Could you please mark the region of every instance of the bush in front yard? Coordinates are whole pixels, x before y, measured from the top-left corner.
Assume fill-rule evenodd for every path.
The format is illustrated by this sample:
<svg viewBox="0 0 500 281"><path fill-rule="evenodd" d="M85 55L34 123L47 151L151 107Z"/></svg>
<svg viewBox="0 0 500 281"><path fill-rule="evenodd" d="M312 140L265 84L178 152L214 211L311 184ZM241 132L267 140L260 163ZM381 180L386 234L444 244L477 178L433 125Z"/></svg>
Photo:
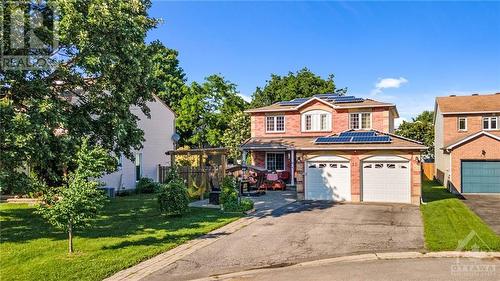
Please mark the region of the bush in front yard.
<svg viewBox="0 0 500 281"><path fill-rule="evenodd" d="M242 198L240 203L239 210L243 212L250 210L254 208L254 202L251 200L247 198Z"/></svg>
<svg viewBox="0 0 500 281"><path fill-rule="evenodd" d="M158 183L154 182L155 181L149 178L143 177L137 182L136 187L136 193L154 193L155 191L158 187Z"/></svg>
<svg viewBox="0 0 500 281"><path fill-rule="evenodd" d="M167 184L163 184L159 186L158 190L157 195L160 211L167 214L172 215L180 215L186 213L188 210L189 199L188 195L187 188L183 181L179 179L174 179Z"/></svg>
<svg viewBox="0 0 500 281"><path fill-rule="evenodd" d="M236 182L234 177L226 176L223 180L221 188L220 199L220 204L221 204L224 211L235 212L233 211L238 211L238 193L236 189Z"/></svg>

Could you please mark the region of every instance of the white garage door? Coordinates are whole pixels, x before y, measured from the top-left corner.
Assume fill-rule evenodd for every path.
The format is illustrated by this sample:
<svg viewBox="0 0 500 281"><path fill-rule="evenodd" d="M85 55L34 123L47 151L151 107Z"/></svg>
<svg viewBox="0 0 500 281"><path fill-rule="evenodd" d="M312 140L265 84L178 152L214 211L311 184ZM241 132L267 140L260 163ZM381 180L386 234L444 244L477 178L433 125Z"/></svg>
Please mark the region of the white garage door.
<svg viewBox="0 0 500 281"><path fill-rule="evenodd" d="M351 201L350 172L350 166L348 161L308 161L306 164L306 175L305 198L308 200L318 200L341 201Z"/></svg>
<svg viewBox="0 0 500 281"><path fill-rule="evenodd" d="M406 203L411 203L410 176L410 165L408 161L394 161L390 162L363 162L363 168L362 183L363 187L362 192L362 200L368 202L383 202Z"/></svg>

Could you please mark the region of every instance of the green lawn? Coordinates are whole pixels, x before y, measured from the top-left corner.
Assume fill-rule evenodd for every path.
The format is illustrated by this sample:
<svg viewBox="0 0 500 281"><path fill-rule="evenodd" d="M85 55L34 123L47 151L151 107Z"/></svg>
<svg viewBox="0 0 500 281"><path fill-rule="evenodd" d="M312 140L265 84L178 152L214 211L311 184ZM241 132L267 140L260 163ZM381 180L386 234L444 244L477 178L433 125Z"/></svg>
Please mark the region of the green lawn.
<svg viewBox="0 0 500 281"><path fill-rule="evenodd" d="M0 280L99 280L116 272L213 230L237 219L241 215L224 213L218 210L192 208L189 214L179 217L168 217L160 215L157 210L156 199L151 195L135 195L133 196L116 198L107 204L102 216L98 220L95 227L86 231L77 233L74 242L76 252L72 255L67 255L67 245L66 234L54 230L37 215L33 213L34 207L23 204L0 204Z"/></svg>
<svg viewBox="0 0 500 281"><path fill-rule="evenodd" d="M458 198L447 190L437 182L423 182L423 195L424 201L429 203L425 205L421 205L421 210L424 222L424 232L426 248L432 251L457 250L460 241L471 235L472 239L466 243L464 250L472 250L477 248L484 250L496 251L500 250L500 237L495 234L488 226Z"/></svg>

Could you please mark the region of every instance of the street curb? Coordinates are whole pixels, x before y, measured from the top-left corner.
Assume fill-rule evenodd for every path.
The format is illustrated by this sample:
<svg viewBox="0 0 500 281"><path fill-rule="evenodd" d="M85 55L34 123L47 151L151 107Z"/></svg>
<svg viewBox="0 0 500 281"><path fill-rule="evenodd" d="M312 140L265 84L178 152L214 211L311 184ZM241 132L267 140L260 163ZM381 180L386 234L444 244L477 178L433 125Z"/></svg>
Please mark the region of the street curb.
<svg viewBox="0 0 500 281"><path fill-rule="evenodd" d="M411 259L436 258L476 258L483 259L487 258L494 259L500 259L500 252L464 252L449 251L445 252L431 252L427 253L417 252L399 252L377 253L346 256L318 260L299 263L287 266L276 268L264 268L252 269L244 271L218 275L190 280L193 281L215 281L224 279L241 277L245 275L262 273L264 272L277 270L281 268L293 268L324 265L346 262L361 262L375 260L388 260Z"/></svg>
<svg viewBox="0 0 500 281"><path fill-rule="evenodd" d="M190 254L215 242L223 237L233 233L261 218L256 216L246 216L208 233L195 239L191 240L172 249L137 264L129 268L122 270L103 280L104 281L123 281L121 280L134 281L139 280L163 268L168 265L177 261Z"/></svg>

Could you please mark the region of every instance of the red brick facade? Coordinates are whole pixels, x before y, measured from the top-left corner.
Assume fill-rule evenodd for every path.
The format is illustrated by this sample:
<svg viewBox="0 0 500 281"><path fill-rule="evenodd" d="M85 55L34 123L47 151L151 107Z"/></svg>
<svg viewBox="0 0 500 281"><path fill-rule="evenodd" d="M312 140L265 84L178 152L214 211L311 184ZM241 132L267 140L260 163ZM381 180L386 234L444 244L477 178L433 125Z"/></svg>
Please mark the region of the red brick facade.
<svg viewBox="0 0 500 281"><path fill-rule="evenodd" d="M458 192L462 192L461 185L461 160L500 160L500 141L491 137L483 135L464 144L452 150L450 154L451 158L451 178L450 182L453 188Z"/></svg>
<svg viewBox="0 0 500 281"><path fill-rule="evenodd" d="M339 133L343 131L349 130L349 113L358 112L372 112L372 128L379 131L386 132L391 132L390 123L394 121L389 119L394 117L390 113L390 108L386 107L380 107L360 109L333 109L332 107L317 101L313 101L308 105L303 107L298 111L272 112L268 113L260 112L251 114L251 137L274 137L307 136L329 135ZM304 132L302 129L301 114L311 110L323 110L332 114L332 130L319 132ZM285 132L266 132L266 116L274 116L277 115L285 115Z"/></svg>

